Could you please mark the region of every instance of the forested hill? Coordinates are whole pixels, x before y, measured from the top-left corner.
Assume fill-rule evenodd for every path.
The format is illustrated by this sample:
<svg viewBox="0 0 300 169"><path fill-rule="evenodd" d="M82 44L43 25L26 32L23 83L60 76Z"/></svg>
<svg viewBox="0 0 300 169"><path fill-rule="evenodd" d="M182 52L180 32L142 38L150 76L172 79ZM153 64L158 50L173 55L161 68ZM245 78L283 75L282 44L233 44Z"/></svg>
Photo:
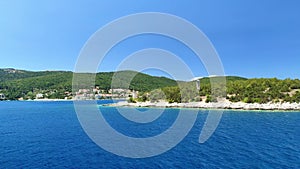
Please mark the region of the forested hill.
<svg viewBox="0 0 300 169"><path fill-rule="evenodd" d="M20 98L29 99L33 99L40 93L47 96L50 99L64 98L66 97L71 98L73 72L67 71L46 71L36 72L12 69L0 69L0 94L5 96L6 99L13 100ZM186 102L191 101L196 101L202 99L206 99L207 102L215 101L217 99L211 97L211 89L210 82L211 78L217 78L219 77L203 78L200 81L201 87L199 92L195 90L196 82L179 82L183 84L185 90L190 91L190 95L186 98L181 98L179 89L176 81L165 77L157 77L132 71L122 71L118 72L102 72L96 74L96 83L95 85L105 92L111 88L112 77L117 73L119 78L115 82L113 88L127 88L126 83L123 83L130 81L129 89L140 91L141 95L146 94L156 89L162 89L165 93L170 101ZM226 76L227 85L226 85L227 99L233 102L237 102L240 101L249 103L286 102L300 102L300 79L286 79L282 80L275 78L258 78L250 79L234 76ZM153 95L158 96L160 95L154 92ZM134 79L130 80L133 75Z"/></svg>
<svg viewBox="0 0 300 169"><path fill-rule="evenodd" d="M10 69L0 69L0 93L4 94L8 100L12 100L20 98L34 98L37 93L47 94L51 98L65 98L66 93L71 93L72 89L72 84L73 72L65 71L45 71L35 72L31 71L19 70L8 68ZM150 91L154 89L161 88L169 86L174 86L177 84L176 81L168 78L151 76L146 74L134 72L135 71L122 71L118 73L120 78L116 82L114 88L121 88L126 86L122 81L127 79L133 75L136 75L131 82L129 88L140 91ZM95 85L104 90L109 90L111 87L111 83L114 72L102 72L96 74L96 83Z"/></svg>
<svg viewBox="0 0 300 169"><path fill-rule="evenodd" d="M56 75L63 73L70 73L72 72L60 71L39 71L37 72L33 71L19 70L11 68L7 68L5 69L0 69L0 82L12 80L23 79L28 78L41 76Z"/></svg>

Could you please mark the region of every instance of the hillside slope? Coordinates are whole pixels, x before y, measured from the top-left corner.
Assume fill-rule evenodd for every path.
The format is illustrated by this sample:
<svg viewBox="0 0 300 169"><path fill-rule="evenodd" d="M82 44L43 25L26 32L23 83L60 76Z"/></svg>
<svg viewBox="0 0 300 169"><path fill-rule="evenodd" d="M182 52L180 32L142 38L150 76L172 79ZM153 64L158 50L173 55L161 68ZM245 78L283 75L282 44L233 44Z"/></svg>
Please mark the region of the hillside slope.
<svg viewBox="0 0 300 169"><path fill-rule="evenodd" d="M5 94L6 98L10 100L21 98L21 97L31 99L29 98L34 98L37 93L47 94L51 98L64 98L66 95L66 93L71 93L72 89L72 83L73 73L65 71L47 71L35 72L22 70L10 69L0 69L0 93ZM174 80L163 77L158 77L152 76L145 74L132 71L121 71L116 73L114 72L102 72L96 74L95 85L104 90L108 90L112 87L111 84L112 78L114 74L118 74L118 78L114 82L114 88L127 88L126 83L128 81L129 87L129 89L132 89L144 92L145 91L150 91L157 88L161 88L169 86L174 86L178 83ZM129 82L128 80L130 80L129 77L135 77Z"/></svg>
<svg viewBox="0 0 300 169"><path fill-rule="evenodd" d="M158 77L132 71L120 71L118 72L101 72L96 74L95 82L95 86L105 92L112 88L127 88L138 91L143 95L143 93L147 94L155 89L162 89L174 101L182 101L186 102L200 99L204 97L209 98L207 101L215 101L212 94L210 82L212 80L217 80L221 77L207 77L200 79L201 89L197 91L195 81L187 82L178 81L164 77ZM59 98L72 97L72 86L73 72L67 71L43 71L37 72L22 70L10 69L0 69L0 94L4 94L6 99L13 100L20 98L29 99L33 99L40 93L47 96L47 98L55 99ZM242 77L232 76L226 76L226 98L235 103L239 101L250 103L266 103L271 101L276 102L300 102L300 79L286 79L282 80L274 78L247 79ZM180 91L177 86L177 82L183 85L183 91ZM179 98L181 93L187 93L183 98ZM112 80L116 75L117 77L112 85ZM154 92L153 95L160 95ZM221 91L219 94L224 94Z"/></svg>

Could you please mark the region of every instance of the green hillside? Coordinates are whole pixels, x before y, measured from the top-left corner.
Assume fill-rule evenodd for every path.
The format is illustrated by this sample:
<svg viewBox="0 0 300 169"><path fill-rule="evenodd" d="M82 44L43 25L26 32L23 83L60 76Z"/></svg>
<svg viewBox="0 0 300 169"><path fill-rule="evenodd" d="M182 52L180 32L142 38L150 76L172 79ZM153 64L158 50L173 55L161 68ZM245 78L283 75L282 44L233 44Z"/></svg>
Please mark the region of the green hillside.
<svg viewBox="0 0 300 169"><path fill-rule="evenodd" d="M217 81L219 77L205 78L200 80L201 87L199 91L196 88L196 81L186 83L182 83L181 92L178 86L174 87L167 87L162 89L162 90L166 96L165 100L169 100L169 102L182 102L199 101L203 99L207 102L213 102L217 101L217 98L212 96L214 96L226 98L232 102L259 103L266 103L271 102L275 103L280 102L300 102L300 79L286 79L282 80L275 78L260 78L248 79L231 76L226 77L226 96L224 96L220 89L221 89L222 85L217 83L216 87L217 89L213 95L212 93L210 80L214 80ZM156 96L161 96L157 90L158 93L152 93ZM161 98L154 98L154 100L158 100ZM149 99L151 100L151 96Z"/></svg>
<svg viewBox="0 0 300 169"><path fill-rule="evenodd" d="M217 100L213 97L214 95L226 97L229 101L236 102L240 101L250 103L284 102L300 102L300 79L286 79L282 80L274 78L247 79L245 78L234 76L226 76L226 84L217 83L216 87L217 91L211 91L211 86L210 81L215 81L215 82L224 77L207 77L200 79L201 88L198 92L195 81L187 82L177 81L182 87L180 91L176 81L165 77L157 77L132 71L120 71L118 72L102 72L96 74L95 85L100 89L105 92L112 88L128 88L132 90L140 91L140 95L143 99L141 100L157 100L163 96L171 102L180 102L199 101L205 99L206 102L212 102ZM38 72L10 69L0 69L0 94L4 94L6 99L13 100L20 98L29 99L34 99L39 92L51 99L61 99L67 97L72 98L72 84L73 72L63 71L44 71ZM224 92L220 92L223 87L226 87L226 95L223 96ZM113 84L112 81L113 77L116 77ZM164 94L161 93L163 90Z"/></svg>
<svg viewBox="0 0 300 169"><path fill-rule="evenodd" d="M100 87L99 88L103 89L118 88L128 88L128 84L130 84L128 89L132 89L144 92L145 91L150 91L154 89L161 88L169 86L176 86L177 82L174 80L164 77L160 77L152 76L145 74L132 71L118 71L120 72L99 73L97 74L96 79L96 85ZM113 82L112 84L112 79L113 75L115 77Z"/></svg>
<svg viewBox="0 0 300 169"><path fill-rule="evenodd" d="M64 71L46 71L36 72L20 70L10 69L0 69L0 93L5 94L6 98L10 100L14 100L22 97L28 99L33 99L37 93L47 94L48 98L65 98L66 96L70 96L72 89L72 83L73 73ZM123 71L115 73L119 76L118 77L115 82L113 88L126 88L126 82L131 79L128 77L134 77L130 83L129 89L137 90L142 92L146 91L150 91L157 88L161 88L169 86L174 86L177 84L174 80L163 77L156 77L145 74L132 71ZM100 89L107 90L111 89L111 83L114 72L102 72L96 74L96 82L95 86L99 86Z"/></svg>
<svg viewBox="0 0 300 169"><path fill-rule="evenodd" d="M5 69L0 69L0 82L11 80L24 79L24 78L35 77L40 76L53 75L61 73L64 73L61 71L43 71L35 72L33 71L19 70L11 68L7 68Z"/></svg>
<svg viewBox="0 0 300 169"><path fill-rule="evenodd" d="M204 96L207 98L207 102L216 101L216 98L211 98L212 92L214 92L214 95L225 97L226 97L226 90L231 87L229 87L227 84L226 87L224 81L228 84L235 83L239 83L239 81L247 81L248 79L242 77L232 76L225 76L225 78L220 76L216 76L214 77L205 77L200 79L200 90L197 89L197 85L196 81L184 82L179 82L180 86L170 87L166 87L162 89L166 97L165 99L169 101L170 102L184 102L197 101L201 101ZM215 90L216 91L212 91L211 83L212 81L215 85ZM158 93L152 92L152 95L158 96L162 96L162 95ZM162 99L158 97L153 99L156 100ZM150 100L154 98L152 96L150 96Z"/></svg>

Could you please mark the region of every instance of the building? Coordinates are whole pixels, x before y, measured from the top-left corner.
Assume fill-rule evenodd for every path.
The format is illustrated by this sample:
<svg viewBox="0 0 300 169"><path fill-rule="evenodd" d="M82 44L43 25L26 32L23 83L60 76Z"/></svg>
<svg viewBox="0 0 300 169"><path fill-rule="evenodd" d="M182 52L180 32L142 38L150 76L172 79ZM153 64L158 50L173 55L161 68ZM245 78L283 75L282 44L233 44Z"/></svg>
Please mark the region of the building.
<svg viewBox="0 0 300 169"><path fill-rule="evenodd" d="M95 88L91 90L89 89L79 89L75 94L73 97L74 100L92 100L96 99L96 100L100 99L125 98L131 97L136 98L138 98L138 91L132 91L129 89L123 89L119 88L115 89L109 89L107 94L105 91L106 90L102 90Z"/></svg>
<svg viewBox="0 0 300 169"><path fill-rule="evenodd" d="M5 100L5 95L2 93L0 93L0 100Z"/></svg>
<svg viewBox="0 0 300 169"><path fill-rule="evenodd" d="M131 94L133 96L131 97L135 99L138 98L138 93L140 92L133 90Z"/></svg>
<svg viewBox="0 0 300 169"><path fill-rule="evenodd" d="M36 99L40 99L44 97L43 94L39 93L37 94L36 95Z"/></svg>
<svg viewBox="0 0 300 169"><path fill-rule="evenodd" d="M109 92L110 93L130 93L130 90L129 89L125 89L118 88L114 89L110 89Z"/></svg>

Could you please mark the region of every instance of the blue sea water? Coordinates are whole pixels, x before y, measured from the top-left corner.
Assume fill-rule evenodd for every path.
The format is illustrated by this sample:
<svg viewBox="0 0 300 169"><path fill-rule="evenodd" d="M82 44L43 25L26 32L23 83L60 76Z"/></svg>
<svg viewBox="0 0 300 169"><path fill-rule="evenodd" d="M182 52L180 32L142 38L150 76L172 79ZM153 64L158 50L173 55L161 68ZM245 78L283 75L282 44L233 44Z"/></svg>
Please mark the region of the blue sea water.
<svg viewBox="0 0 300 169"><path fill-rule="evenodd" d="M187 136L174 148L160 155L142 159L127 158L118 156L104 150L95 144L86 134L81 127L76 115L72 102L0 102L0 168L300 168L300 112L271 112L225 111L217 129L210 139L203 144L199 144L198 139L199 135L207 114L207 110L194 110L199 112L195 125ZM155 135L167 129L174 121L178 113L178 109L167 109L160 118L152 123L138 126L131 122L126 121L117 111L114 107L100 107L104 116L111 125L113 127L120 132L132 137L147 137ZM102 104L110 101L101 101Z"/></svg>

